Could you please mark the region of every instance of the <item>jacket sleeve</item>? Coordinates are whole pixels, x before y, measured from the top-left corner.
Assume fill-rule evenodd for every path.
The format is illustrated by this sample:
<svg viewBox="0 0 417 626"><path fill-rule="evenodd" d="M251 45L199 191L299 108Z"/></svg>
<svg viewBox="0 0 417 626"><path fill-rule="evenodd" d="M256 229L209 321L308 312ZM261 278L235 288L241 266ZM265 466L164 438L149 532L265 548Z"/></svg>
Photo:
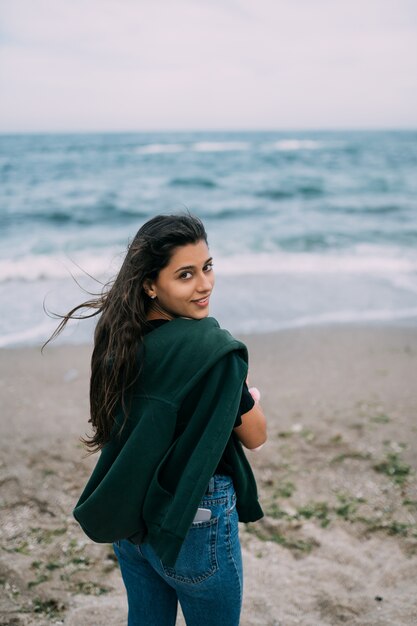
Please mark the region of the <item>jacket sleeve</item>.
<svg viewBox="0 0 417 626"><path fill-rule="evenodd" d="M176 439L158 467L144 503L143 515L148 528L148 540L166 566L174 564L202 497L223 453L233 428L241 397L242 389L247 373L247 362L235 350L223 356L205 375L205 383L194 411L183 433ZM160 512L160 493L167 493L164 476L178 476L178 481L162 516Z"/></svg>
<svg viewBox="0 0 417 626"><path fill-rule="evenodd" d="M146 529L141 514L148 487L162 458L170 448L173 438L176 414L173 407L156 399L135 398L132 405L133 426L125 428L121 438L113 438L104 448L89 480L73 512L74 516L85 532L93 541L109 543L128 537L145 535ZM161 509L170 499L170 494L163 491L159 494ZM156 441L155 445L149 444Z"/></svg>

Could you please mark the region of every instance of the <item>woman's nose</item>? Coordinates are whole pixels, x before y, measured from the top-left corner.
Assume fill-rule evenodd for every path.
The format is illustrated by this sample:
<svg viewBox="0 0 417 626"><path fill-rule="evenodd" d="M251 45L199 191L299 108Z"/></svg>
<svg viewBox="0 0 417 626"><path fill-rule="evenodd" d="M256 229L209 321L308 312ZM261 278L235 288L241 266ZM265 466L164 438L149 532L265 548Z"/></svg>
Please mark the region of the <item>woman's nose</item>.
<svg viewBox="0 0 417 626"><path fill-rule="evenodd" d="M197 289L198 291L203 292L211 291L212 285L212 281L210 277L210 276L205 273L204 273L199 276L199 279Z"/></svg>

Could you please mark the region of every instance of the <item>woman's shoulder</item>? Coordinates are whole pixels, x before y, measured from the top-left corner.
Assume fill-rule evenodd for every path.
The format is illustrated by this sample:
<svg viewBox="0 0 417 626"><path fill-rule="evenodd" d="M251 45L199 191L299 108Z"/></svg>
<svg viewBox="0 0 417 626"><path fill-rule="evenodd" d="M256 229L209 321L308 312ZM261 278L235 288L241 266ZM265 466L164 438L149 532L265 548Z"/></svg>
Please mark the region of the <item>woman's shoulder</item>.
<svg viewBox="0 0 417 626"><path fill-rule="evenodd" d="M185 318L179 318L170 322L175 324L170 328L172 332L176 337L189 342L201 342L202 345L206 345L210 347L220 347L233 344L242 344L226 329L221 327L218 321L213 317L206 317L198 320Z"/></svg>
<svg viewBox="0 0 417 626"><path fill-rule="evenodd" d="M206 317L199 320L186 318L176 318L154 330L146 336L145 341L155 356L157 352L166 355L175 355L179 358L196 360L198 355L204 361L216 359L229 352L237 350L246 353L246 346L232 335L228 330L221 328L219 323L214 317Z"/></svg>
<svg viewBox="0 0 417 626"><path fill-rule="evenodd" d="M148 396L170 398L174 402L180 401L188 391L210 372L215 376L224 371L228 372L227 379L237 380L247 365L248 358L246 346L235 338L226 330L221 328L218 322L214 318L208 317L200 320L177 318L162 325L146 335L143 342L143 359L139 386L147 390ZM238 372L237 378L232 374Z"/></svg>

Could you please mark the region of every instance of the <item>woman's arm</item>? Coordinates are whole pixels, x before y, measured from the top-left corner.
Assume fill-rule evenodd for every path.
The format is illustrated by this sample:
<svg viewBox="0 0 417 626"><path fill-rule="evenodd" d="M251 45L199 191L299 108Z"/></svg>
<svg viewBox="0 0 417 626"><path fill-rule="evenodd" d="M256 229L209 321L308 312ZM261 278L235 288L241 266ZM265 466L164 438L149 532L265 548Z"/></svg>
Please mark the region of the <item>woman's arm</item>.
<svg viewBox="0 0 417 626"><path fill-rule="evenodd" d="M267 438L266 425L266 419L259 402L255 402L253 408L249 411L241 415L242 424L234 428L234 431L241 442L247 449L254 449L264 444Z"/></svg>

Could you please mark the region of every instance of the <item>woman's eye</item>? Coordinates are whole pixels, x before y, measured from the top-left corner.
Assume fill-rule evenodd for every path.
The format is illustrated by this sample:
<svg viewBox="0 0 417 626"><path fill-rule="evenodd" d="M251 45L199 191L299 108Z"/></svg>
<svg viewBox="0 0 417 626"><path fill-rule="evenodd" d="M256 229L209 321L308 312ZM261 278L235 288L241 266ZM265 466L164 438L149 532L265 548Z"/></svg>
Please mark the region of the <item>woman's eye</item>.
<svg viewBox="0 0 417 626"><path fill-rule="evenodd" d="M182 272L184 273L180 274L180 278L183 279L187 279L191 277L191 272L187 271L188 272Z"/></svg>
<svg viewBox="0 0 417 626"><path fill-rule="evenodd" d="M213 263L208 263L210 264L207 264L204 268L205 271L211 271L213 268Z"/></svg>

